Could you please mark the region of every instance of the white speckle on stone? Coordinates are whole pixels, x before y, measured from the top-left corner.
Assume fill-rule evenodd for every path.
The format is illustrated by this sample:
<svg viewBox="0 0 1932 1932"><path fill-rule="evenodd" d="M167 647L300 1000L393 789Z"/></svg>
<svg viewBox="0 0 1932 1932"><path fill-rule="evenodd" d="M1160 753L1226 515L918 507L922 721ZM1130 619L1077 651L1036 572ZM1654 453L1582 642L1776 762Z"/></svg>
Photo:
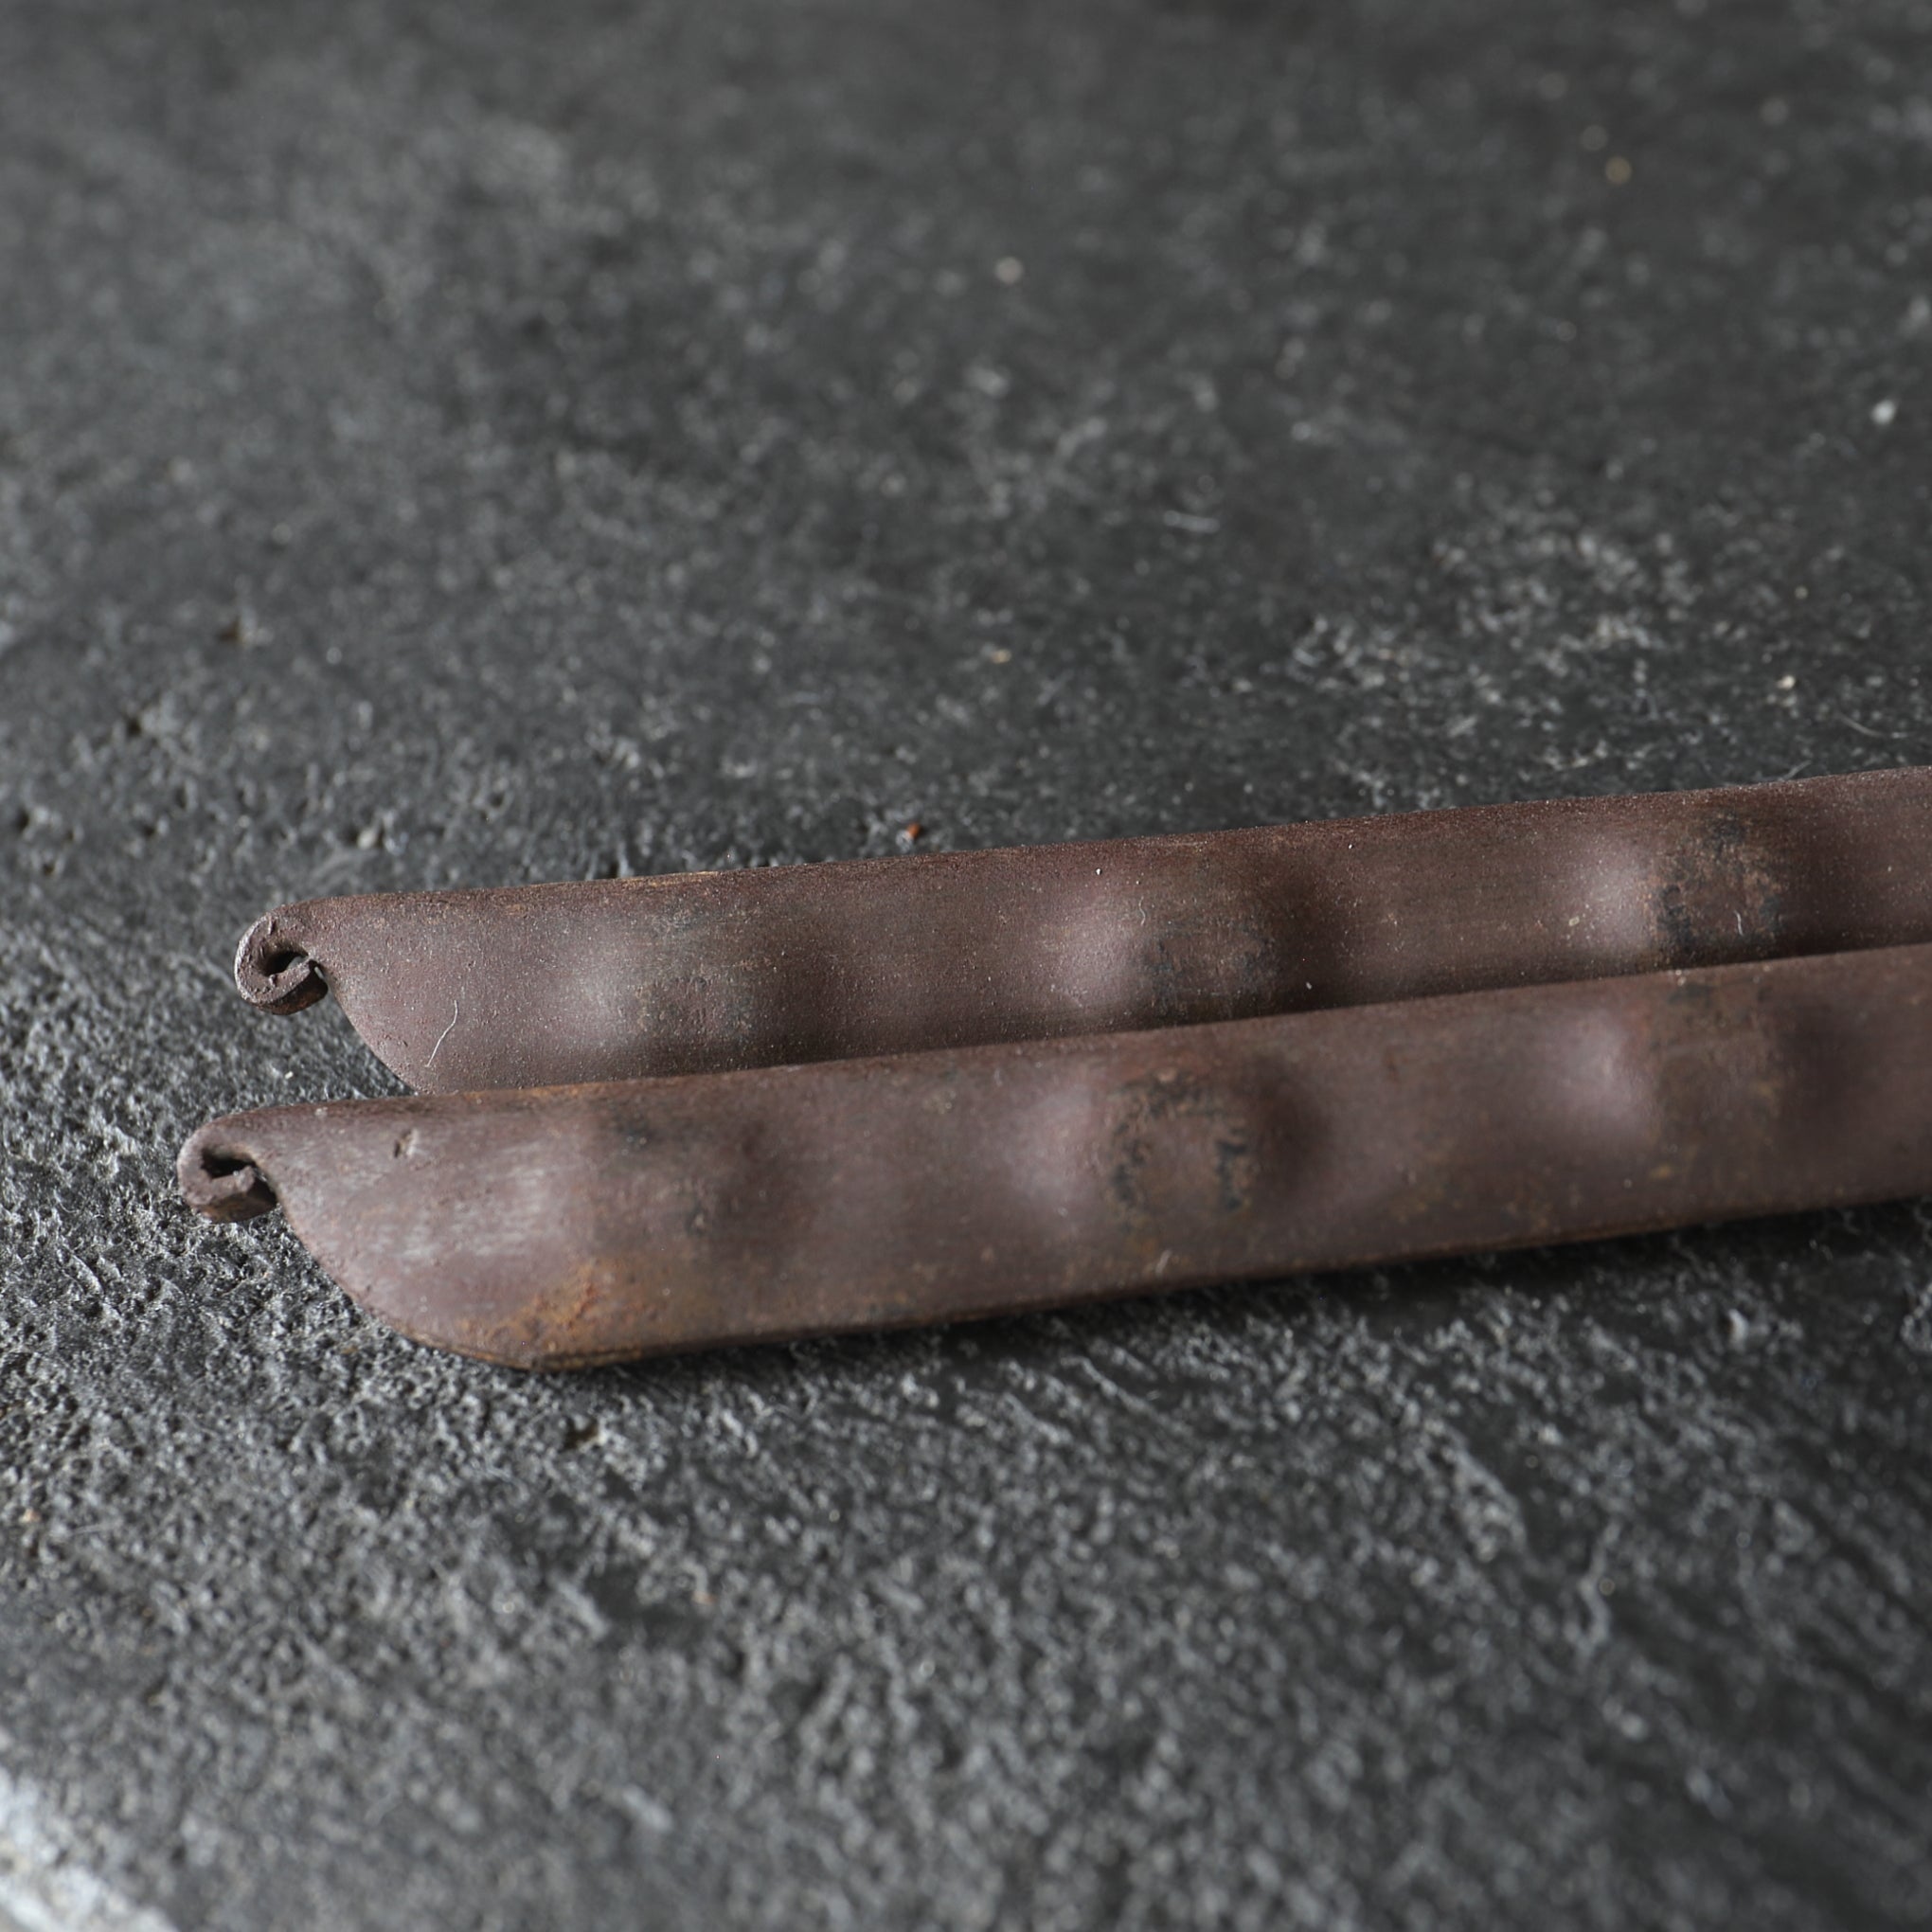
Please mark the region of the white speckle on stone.
<svg viewBox="0 0 1932 1932"><path fill-rule="evenodd" d="M61 1932L82 1925L104 1932L172 1932L168 1920L120 1894L83 1862L63 1823L27 1787L0 1771L0 1923L26 1932Z"/></svg>

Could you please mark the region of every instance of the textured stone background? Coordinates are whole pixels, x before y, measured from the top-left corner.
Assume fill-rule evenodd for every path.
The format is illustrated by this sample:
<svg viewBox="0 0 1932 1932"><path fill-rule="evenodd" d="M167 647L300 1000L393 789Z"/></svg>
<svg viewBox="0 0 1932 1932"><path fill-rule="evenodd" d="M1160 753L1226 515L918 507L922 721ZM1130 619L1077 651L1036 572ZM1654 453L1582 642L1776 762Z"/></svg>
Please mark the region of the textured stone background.
<svg viewBox="0 0 1932 1932"><path fill-rule="evenodd" d="M362 1322L274 1222L219 1231L186 1217L170 1176L178 1139L217 1110L382 1086L333 1015L258 1019L226 990L226 955L249 917L295 895L881 853L912 819L952 847L1864 767L1932 757L1932 9L1925 5L891 0L0 5L0 1920L149 1927L1908 1925L1932 1913L1932 1211L1911 1207L544 1382L431 1355Z"/></svg>

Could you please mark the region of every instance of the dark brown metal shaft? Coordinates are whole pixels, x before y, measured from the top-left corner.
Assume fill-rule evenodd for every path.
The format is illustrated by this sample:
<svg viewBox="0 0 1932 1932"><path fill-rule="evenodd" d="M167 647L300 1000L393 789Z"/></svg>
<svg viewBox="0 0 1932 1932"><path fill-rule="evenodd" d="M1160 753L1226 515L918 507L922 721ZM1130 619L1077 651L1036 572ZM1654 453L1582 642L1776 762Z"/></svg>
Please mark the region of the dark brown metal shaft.
<svg viewBox="0 0 1932 1932"><path fill-rule="evenodd" d="M1528 983L1932 939L1932 770L1899 771L1717 791L1485 808L1182 836L511 889L339 898L287 905L258 922L241 944L236 979L258 1007L290 1013L331 991L370 1048L414 1088L451 1091L664 1075L1220 1020Z"/></svg>
<svg viewBox="0 0 1932 1932"><path fill-rule="evenodd" d="M1225 1024L678 1079L273 1109L213 1122L187 1143L179 1169L188 1201L217 1219L244 1217L279 1201L294 1228L359 1304L418 1339L520 1367L563 1368L703 1345L979 1316L1202 1282L1593 1236L1932 1192L1932 946L1524 989Z"/></svg>

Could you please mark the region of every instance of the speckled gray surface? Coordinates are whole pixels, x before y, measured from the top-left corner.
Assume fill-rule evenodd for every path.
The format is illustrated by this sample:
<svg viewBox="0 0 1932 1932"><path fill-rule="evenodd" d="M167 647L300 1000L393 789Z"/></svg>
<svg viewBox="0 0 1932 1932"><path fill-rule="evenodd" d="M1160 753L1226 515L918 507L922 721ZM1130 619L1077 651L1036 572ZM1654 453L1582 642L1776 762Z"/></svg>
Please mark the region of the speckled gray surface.
<svg viewBox="0 0 1932 1932"><path fill-rule="evenodd" d="M274 1223L214 1230L176 1206L170 1155L192 1124L238 1104L376 1091L383 1077L332 1017L263 1021L225 990L226 953L248 917L297 894L886 852L908 822L954 847L1859 767L1931 758L1932 9L1802 6L724 0L717 6L68 4L0 9L0 1918L175 1927L1908 1925L1932 1913L1932 1212L1892 1209L543 1382L431 1355L363 1323Z"/></svg>

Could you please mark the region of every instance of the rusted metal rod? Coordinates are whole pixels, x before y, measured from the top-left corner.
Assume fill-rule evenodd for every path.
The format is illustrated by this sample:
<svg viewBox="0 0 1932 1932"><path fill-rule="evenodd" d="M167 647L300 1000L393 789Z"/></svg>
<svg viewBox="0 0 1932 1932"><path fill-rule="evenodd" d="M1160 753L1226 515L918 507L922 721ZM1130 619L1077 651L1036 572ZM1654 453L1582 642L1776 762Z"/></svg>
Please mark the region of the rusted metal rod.
<svg viewBox="0 0 1932 1932"><path fill-rule="evenodd" d="M271 912L243 938L235 971L242 993L265 1011L292 1013L331 991L372 1050L416 1089L453 1091L665 1075L1221 1020L1521 984L1932 939L1932 771L1916 769L1705 792L1503 806L1202 834L497 890L352 897L306 902Z"/></svg>
<svg viewBox="0 0 1932 1932"><path fill-rule="evenodd" d="M188 1140L179 1166L187 1199L214 1219L242 1219L279 1202L293 1227L358 1304L419 1340L524 1368L565 1368L706 1345L981 1316L1204 1282L1589 1237L1932 1192L1932 945L1529 988L1231 1023L654 1081L277 1108L217 1120Z"/></svg>

